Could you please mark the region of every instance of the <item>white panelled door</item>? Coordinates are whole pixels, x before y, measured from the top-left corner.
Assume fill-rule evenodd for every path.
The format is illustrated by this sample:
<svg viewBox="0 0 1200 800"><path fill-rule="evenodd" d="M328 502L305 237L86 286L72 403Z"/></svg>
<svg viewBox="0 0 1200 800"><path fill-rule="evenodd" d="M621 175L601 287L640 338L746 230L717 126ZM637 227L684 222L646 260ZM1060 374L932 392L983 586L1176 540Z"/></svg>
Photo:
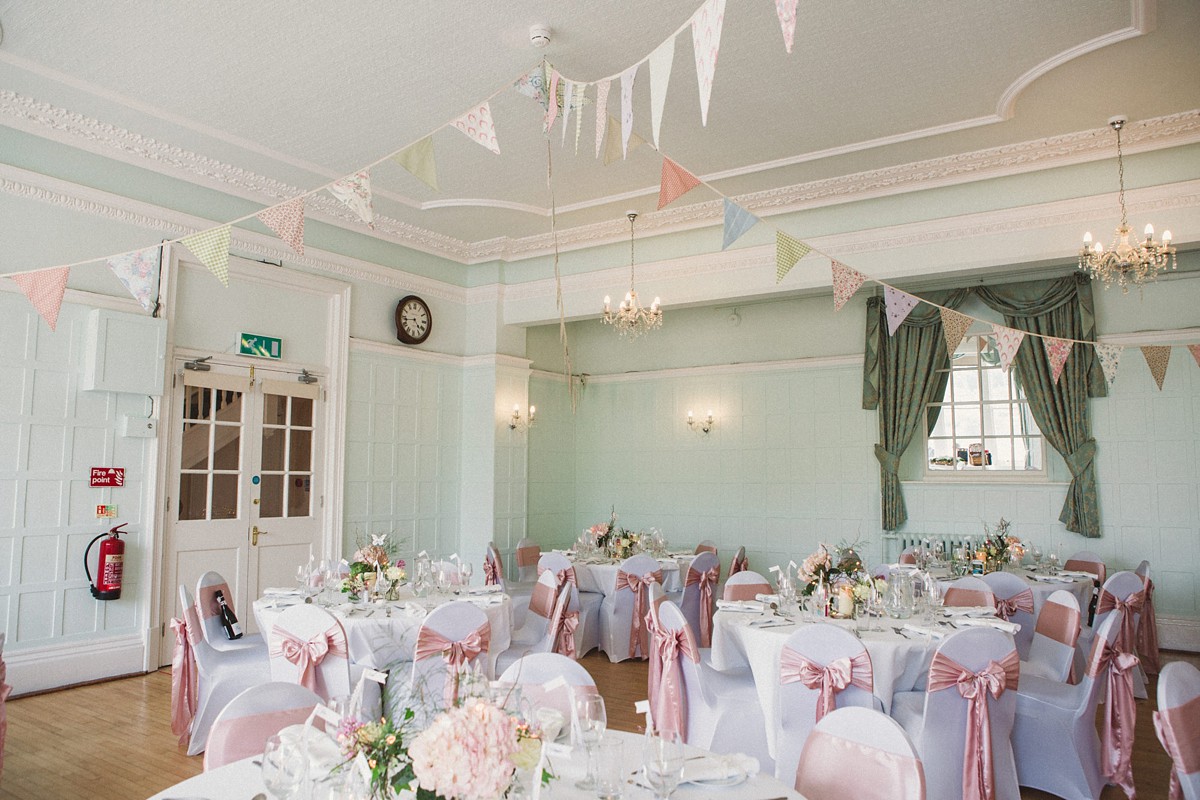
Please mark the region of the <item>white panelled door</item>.
<svg viewBox="0 0 1200 800"><path fill-rule="evenodd" d="M220 571L231 588L234 606L245 630L255 630L251 604L266 586L294 586L297 567L307 561L311 547L319 550L321 495L313 496L321 474L321 387L285 379L285 374L259 369L254 372L215 365L209 372L183 371L176 382L176 405L171 434L172 477L169 491L163 602L179 618L178 587L181 583L193 592L198 577L207 570ZM160 652L160 663L169 663L174 640L167 631Z"/></svg>

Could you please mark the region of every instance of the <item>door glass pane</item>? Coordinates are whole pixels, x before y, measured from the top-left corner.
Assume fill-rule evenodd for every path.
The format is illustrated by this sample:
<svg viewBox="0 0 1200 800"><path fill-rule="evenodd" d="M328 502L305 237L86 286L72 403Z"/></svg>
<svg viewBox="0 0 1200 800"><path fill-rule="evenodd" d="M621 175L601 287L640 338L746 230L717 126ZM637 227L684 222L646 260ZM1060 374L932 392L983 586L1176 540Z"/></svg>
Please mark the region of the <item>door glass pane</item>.
<svg viewBox="0 0 1200 800"><path fill-rule="evenodd" d="M213 460L215 470L240 470L240 442L241 426L217 425L214 428L214 453Z"/></svg>
<svg viewBox="0 0 1200 800"><path fill-rule="evenodd" d="M287 397L285 396L270 394L264 394L264 412L263 423L267 425L284 425L287 421Z"/></svg>
<svg viewBox="0 0 1200 800"><path fill-rule="evenodd" d="M208 477L207 473L193 474L186 473L181 476L179 494L179 520L202 520L207 518L207 501Z"/></svg>
<svg viewBox="0 0 1200 800"><path fill-rule="evenodd" d="M261 475L260 492L260 499L259 516L263 518L275 518L283 516L283 505L284 475Z"/></svg>
<svg viewBox="0 0 1200 800"><path fill-rule="evenodd" d="M243 405L243 396L241 392L229 390L216 391L214 398L215 419L220 422L235 423L239 424L243 421L242 417Z"/></svg>
<svg viewBox="0 0 1200 800"><path fill-rule="evenodd" d="M184 391L183 413L184 419L196 420L201 419L207 419L209 415L211 398L211 390L203 387L185 386Z"/></svg>
<svg viewBox="0 0 1200 800"><path fill-rule="evenodd" d="M210 434L213 426L203 423L191 423L185 422L183 426L183 433L181 445L181 468L186 470L197 469L207 469L209 461Z"/></svg>
<svg viewBox="0 0 1200 800"><path fill-rule="evenodd" d="M311 477L307 475L293 475L290 480L288 491L288 517L305 517L310 515Z"/></svg>
<svg viewBox="0 0 1200 800"><path fill-rule="evenodd" d="M312 458L311 448L312 438L312 431L306 430L292 430L290 433L289 470L306 472L311 470Z"/></svg>
<svg viewBox="0 0 1200 800"><path fill-rule="evenodd" d="M238 505L239 481L240 476L236 474L214 474L213 479L213 491L211 519L236 519L238 515L237 511Z"/></svg>
<svg viewBox="0 0 1200 800"><path fill-rule="evenodd" d="M292 411L291 423L293 426L306 427L312 427L313 400L309 398L295 397L291 399Z"/></svg>
<svg viewBox="0 0 1200 800"><path fill-rule="evenodd" d="M282 471L284 467L284 448L286 429L280 428L267 428L262 431L262 469L270 471Z"/></svg>

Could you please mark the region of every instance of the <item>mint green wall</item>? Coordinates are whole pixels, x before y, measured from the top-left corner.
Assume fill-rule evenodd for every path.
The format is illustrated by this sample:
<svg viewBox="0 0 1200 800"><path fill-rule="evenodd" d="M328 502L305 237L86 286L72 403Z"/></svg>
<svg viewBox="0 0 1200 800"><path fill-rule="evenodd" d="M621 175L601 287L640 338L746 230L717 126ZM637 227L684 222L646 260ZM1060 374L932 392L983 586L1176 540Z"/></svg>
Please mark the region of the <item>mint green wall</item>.
<svg viewBox="0 0 1200 800"><path fill-rule="evenodd" d="M575 511L576 487L576 415L572 414L570 398L565 380L535 374L529 380L529 400L537 409L537 422L528 434L528 535L545 546L566 546L579 534Z"/></svg>

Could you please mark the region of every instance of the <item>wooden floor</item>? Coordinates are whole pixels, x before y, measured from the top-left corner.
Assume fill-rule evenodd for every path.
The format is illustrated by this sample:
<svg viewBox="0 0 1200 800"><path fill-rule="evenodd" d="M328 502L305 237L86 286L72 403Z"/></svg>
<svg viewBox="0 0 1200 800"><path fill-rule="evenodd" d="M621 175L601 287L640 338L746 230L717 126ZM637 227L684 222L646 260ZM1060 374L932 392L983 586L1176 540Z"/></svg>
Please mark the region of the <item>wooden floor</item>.
<svg viewBox="0 0 1200 800"><path fill-rule="evenodd" d="M94 800L140 800L202 770L202 758L187 756L169 729L170 671L163 671L9 701L8 705L9 727L0 797L16 800L55 800L71 798ZM645 698L647 668L645 662L610 664L605 656L592 654L582 660L606 699L609 723L615 729L638 730L641 719L633 710L634 701ZM1153 733L1150 712L1155 706L1152 682L1151 700L1139 702L1133 762L1139 799L1150 800L1166 799L1170 763ZM1106 800L1124 798L1122 791L1108 786L1102 797ZM1164 661L1182 657L1200 666L1200 657L1164 653ZM1021 797L1036 800L1052 797L1044 793L1026 790Z"/></svg>

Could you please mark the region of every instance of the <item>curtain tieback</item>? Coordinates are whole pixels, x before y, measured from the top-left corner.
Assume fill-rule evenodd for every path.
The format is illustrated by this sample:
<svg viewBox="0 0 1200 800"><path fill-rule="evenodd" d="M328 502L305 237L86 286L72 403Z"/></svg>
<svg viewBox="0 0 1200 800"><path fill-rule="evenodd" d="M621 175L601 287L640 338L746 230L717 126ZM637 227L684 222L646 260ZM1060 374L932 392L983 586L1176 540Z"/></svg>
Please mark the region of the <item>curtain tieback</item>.
<svg viewBox="0 0 1200 800"><path fill-rule="evenodd" d="M1064 455L1064 459L1073 476L1078 476L1090 466L1095 458L1097 446L1095 439L1089 439L1083 443L1070 453Z"/></svg>
<svg viewBox="0 0 1200 800"><path fill-rule="evenodd" d="M892 453L888 451L877 443L874 448L876 457L884 470L894 474L898 474L900 460L900 456Z"/></svg>

